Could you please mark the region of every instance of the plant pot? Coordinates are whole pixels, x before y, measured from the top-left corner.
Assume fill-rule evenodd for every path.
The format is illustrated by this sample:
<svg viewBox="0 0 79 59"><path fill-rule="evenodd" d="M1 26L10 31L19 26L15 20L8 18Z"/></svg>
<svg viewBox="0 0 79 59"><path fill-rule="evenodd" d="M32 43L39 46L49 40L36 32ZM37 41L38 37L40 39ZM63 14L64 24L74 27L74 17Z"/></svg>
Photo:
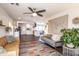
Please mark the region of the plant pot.
<svg viewBox="0 0 79 59"><path fill-rule="evenodd" d="M70 48L74 48L74 46L71 42L70 44L66 44L66 46Z"/></svg>

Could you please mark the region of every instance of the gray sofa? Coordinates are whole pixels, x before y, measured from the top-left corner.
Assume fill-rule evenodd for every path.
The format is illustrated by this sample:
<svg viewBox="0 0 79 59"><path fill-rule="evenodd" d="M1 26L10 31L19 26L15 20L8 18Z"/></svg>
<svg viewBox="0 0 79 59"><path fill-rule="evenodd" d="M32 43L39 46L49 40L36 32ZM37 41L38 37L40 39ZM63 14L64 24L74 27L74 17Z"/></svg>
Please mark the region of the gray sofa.
<svg viewBox="0 0 79 59"><path fill-rule="evenodd" d="M45 35L41 37L41 40L46 43L50 45L51 45L51 46L56 48L57 47L62 46L62 42L60 40L60 35L52 34L54 35L46 35L45 37Z"/></svg>

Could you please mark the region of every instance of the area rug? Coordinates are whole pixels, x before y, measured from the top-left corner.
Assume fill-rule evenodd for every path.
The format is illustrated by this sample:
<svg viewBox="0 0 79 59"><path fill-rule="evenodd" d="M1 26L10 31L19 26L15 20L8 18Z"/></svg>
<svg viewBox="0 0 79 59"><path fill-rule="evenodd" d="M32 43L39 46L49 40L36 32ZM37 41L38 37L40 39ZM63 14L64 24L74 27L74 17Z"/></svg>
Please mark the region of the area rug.
<svg viewBox="0 0 79 59"><path fill-rule="evenodd" d="M20 56L60 56L61 54L54 49L38 41L32 41L30 42L25 42L21 43L20 50Z"/></svg>

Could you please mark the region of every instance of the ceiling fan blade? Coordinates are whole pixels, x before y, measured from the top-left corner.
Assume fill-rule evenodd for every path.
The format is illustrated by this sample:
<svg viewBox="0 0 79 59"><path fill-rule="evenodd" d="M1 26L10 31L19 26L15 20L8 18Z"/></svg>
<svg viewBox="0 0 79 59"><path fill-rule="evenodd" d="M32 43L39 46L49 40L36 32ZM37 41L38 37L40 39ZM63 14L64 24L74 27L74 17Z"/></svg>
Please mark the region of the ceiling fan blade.
<svg viewBox="0 0 79 59"><path fill-rule="evenodd" d="M25 13L22 14L31 14L33 13L29 13L25 12Z"/></svg>
<svg viewBox="0 0 79 59"><path fill-rule="evenodd" d="M47 11L45 10L38 10L40 11L36 11L36 13L39 13Z"/></svg>
<svg viewBox="0 0 79 59"><path fill-rule="evenodd" d="M30 7L28 7L30 11L34 12L32 8Z"/></svg>
<svg viewBox="0 0 79 59"><path fill-rule="evenodd" d="M38 14L36 15L43 17L43 15L41 14L36 13Z"/></svg>

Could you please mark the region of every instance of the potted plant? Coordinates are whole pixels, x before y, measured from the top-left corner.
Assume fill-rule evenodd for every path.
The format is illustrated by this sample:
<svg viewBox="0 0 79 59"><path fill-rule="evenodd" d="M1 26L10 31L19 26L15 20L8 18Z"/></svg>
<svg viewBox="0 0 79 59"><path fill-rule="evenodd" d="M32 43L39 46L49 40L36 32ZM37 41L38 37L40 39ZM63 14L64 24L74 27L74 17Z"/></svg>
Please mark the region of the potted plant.
<svg viewBox="0 0 79 59"><path fill-rule="evenodd" d="M5 28L6 34L6 39L8 43L12 42L13 40L12 29L11 27L7 27Z"/></svg>
<svg viewBox="0 0 79 59"><path fill-rule="evenodd" d="M6 27L5 30L7 34L8 35L12 35L10 34L12 30L10 27Z"/></svg>
<svg viewBox="0 0 79 59"><path fill-rule="evenodd" d="M79 29L77 27L76 29L74 28L70 29L62 29L61 31L62 35L61 38L60 38L64 45L71 48L75 48L79 47Z"/></svg>

